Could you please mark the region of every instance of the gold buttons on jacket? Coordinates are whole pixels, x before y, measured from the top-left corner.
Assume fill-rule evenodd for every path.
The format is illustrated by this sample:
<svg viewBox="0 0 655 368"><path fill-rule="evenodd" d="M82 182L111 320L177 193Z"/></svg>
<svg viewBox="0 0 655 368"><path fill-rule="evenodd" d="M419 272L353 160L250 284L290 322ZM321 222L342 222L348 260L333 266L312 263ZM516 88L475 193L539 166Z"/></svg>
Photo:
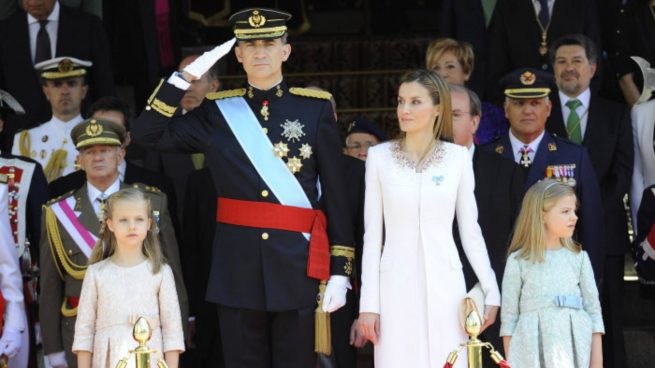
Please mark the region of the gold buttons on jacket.
<svg viewBox="0 0 655 368"><path fill-rule="evenodd" d="M269 236L269 234L265 232L263 234L262 232L261 238L264 240L268 240Z"/></svg>
<svg viewBox="0 0 655 368"><path fill-rule="evenodd" d="M268 133L268 129L265 127L263 128L262 129L263 133L266 134Z"/></svg>
<svg viewBox="0 0 655 368"><path fill-rule="evenodd" d="M266 190L262 190L261 192L261 196L265 198L269 196L269 192Z"/></svg>

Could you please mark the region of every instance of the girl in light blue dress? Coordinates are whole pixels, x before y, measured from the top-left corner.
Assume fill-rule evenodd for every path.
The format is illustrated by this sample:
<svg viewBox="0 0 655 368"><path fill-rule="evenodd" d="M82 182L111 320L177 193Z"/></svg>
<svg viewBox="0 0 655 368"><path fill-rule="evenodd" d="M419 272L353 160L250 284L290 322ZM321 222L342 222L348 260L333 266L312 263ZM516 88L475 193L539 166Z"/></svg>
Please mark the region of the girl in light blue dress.
<svg viewBox="0 0 655 368"><path fill-rule="evenodd" d="M505 352L512 368L603 368L601 337L604 332L600 303L589 256L572 238L577 220L576 212L576 198L573 187L568 184L548 179L536 183L526 193L510 247L502 285L501 330Z"/></svg>

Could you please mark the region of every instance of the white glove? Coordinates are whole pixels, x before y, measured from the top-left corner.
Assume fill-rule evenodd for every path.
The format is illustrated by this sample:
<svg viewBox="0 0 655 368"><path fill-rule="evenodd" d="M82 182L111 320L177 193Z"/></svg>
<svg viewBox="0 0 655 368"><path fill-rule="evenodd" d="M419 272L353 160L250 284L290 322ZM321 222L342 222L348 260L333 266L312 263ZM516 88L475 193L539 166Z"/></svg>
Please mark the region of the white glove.
<svg viewBox="0 0 655 368"><path fill-rule="evenodd" d="M346 298L347 290L350 285L348 277L337 275L333 275L329 279L325 290L322 307L323 311L331 313L337 310L346 304Z"/></svg>
<svg viewBox="0 0 655 368"><path fill-rule="evenodd" d="M68 365L66 360L65 351L61 351L56 353L47 354L48 363L54 368L68 368Z"/></svg>
<svg viewBox="0 0 655 368"><path fill-rule="evenodd" d="M14 357L19 351L21 347L21 332L9 327L5 326L0 339L0 348L1 354L3 354L10 358Z"/></svg>
<svg viewBox="0 0 655 368"><path fill-rule="evenodd" d="M185 67L183 71L192 75L199 79L220 59L228 53L229 53L236 41L236 38L233 38L215 47L211 50L204 53L194 61Z"/></svg>

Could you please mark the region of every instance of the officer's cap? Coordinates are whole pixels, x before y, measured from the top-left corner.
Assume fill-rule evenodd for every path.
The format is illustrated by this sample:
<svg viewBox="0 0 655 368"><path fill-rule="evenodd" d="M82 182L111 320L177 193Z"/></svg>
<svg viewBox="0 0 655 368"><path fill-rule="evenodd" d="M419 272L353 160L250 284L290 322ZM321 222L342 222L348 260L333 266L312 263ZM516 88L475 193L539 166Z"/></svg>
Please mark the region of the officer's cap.
<svg viewBox="0 0 655 368"><path fill-rule="evenodd" d="M264 8L249 8L238 11L231 16L228 21L232 25L235 36L238 40L253 40L274 39L282 37L287 31L286 21L291 18L291 14L280 10Z"/></svg>
<svg viewBox="0 0 655 368"><path fill-rule="evenodd" d="M550 87L552 84L553 77L549 74L532 68L522 68L506 74L501 80L500 83L504 91L505 96L515 99L523 99L542 98L548 96L551 90Z"/></svg>
<svg viewBox="0 0 655 368"><path fill-rule="evenodd" d="M370 134L374 136L381 142L387 141L386 133L374 123L367 119L363 117L358 117L352 121L348 127L347 135L354 133L365 133Z"/></svg>
<svg viewBox="0 0 655 368"><path fill-rule="evenodd" d="M86 120L74 127L71 133L71 137L78 151L82 148L94 145L107 145L120 146L124 141L126 134L125 128L119 124L111 121L93 118L87 119Z"/></svg>
<svg viewBox="0 0 655 368"><path fill-rule="evenodd" d="M83 76L87 73L86 68L92 67L92 62L71 57L62 56L43 61L34 65L35 69L39 72L41 77L46 80L51 80L75 77Z"/></svg>

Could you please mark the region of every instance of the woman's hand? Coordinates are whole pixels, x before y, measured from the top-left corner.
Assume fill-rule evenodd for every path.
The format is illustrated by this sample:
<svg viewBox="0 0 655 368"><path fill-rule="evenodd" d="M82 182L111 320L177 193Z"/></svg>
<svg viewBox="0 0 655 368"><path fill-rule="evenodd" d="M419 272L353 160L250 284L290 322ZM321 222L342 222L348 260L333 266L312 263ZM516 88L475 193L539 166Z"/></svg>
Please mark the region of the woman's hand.
<svg viewBox="0 0 655 368"><path fill-rule="evenodd" d="M484 321L484 322L481 328L481 333L485 330L494 323L495 323L499 309L499 306L495 306L485 305L484 316L483 315Z"/></svg>
<svg viewBox="0 0 655 368"><path fill-rule="evenodd" d="M374 344L376 344L379 338L380 332L380 318L378 313L371 313L365 312L359 314L358 322L360 329L364 336Z"/></svg>
<svg viewBox="0 0 655 368"><path fill-rule="evenodd" d="M368 341L361 331L361 327L359 324L357 319L355 319L351 327L349 344L357 348L361 348L365 346Z"/></svg>

